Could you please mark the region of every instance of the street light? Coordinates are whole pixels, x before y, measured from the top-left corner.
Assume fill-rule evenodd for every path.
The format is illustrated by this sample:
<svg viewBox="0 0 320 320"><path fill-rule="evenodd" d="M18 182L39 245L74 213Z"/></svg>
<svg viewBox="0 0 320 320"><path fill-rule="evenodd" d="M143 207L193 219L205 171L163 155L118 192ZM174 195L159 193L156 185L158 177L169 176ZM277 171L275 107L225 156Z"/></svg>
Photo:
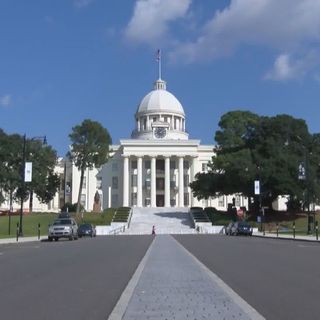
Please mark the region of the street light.
<svg viewBox="0 0 320 320"><path fill-rule="evenodd" d="M18 234L20 237L23 236L23 206L24 200L25 190L26 174L26 143L27 139L26 138L26 134L24 134L23 139L23 151L22 156L21 175L21 179L22 183L21 187L20 208L20 217ZM42 144L47 144L46 136L37 136L30 139L31 141L34 140L42 140ZM28 183L32 181L28 179Z"/></svg>

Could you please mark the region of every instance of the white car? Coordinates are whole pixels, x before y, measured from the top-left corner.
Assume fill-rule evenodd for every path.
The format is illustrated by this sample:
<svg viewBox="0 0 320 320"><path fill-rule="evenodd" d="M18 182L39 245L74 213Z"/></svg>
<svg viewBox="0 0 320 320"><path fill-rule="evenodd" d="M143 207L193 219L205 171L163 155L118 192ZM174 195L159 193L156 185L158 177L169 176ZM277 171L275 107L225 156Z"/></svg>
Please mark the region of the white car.
<svg viewBox="0 0 320 320"><path fill-rule="evenodd" d="M68 238L69 240L78 239L78 227L76 221L72 218L59 218L61 219L56 219L53 224L49 226L48 235L48 240L51 241L53 240L57 241L61 238Z"/></svg>

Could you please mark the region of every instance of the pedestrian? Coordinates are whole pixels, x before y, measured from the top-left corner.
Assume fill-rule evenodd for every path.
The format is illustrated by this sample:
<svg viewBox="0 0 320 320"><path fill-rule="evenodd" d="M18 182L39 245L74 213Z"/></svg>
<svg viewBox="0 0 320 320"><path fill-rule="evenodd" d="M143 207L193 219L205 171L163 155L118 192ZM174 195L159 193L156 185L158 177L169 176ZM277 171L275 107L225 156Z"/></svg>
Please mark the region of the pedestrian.
<svg viewBox="0 0 320 320"><path fill-rule="evenodd" d="M155 226L153 224L152 231L152 235L156 235L155 228Z"/></svg>

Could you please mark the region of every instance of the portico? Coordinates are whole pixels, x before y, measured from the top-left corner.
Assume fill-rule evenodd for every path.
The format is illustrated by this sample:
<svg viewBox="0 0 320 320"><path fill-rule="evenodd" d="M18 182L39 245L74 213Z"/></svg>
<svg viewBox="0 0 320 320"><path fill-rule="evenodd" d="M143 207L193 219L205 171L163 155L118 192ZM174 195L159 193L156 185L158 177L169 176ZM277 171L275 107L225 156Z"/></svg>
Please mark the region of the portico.
<svg viewBox="0 0 320 320"><path fill-rule="evenodd" d="M149 155L125 154L123 157L123 206L152 207L182 207L191 205L191 191L188 184L191 182L190 176L194 164L193 162L195 158L188 155L175 154L165 155L161 154Z"/></svg>

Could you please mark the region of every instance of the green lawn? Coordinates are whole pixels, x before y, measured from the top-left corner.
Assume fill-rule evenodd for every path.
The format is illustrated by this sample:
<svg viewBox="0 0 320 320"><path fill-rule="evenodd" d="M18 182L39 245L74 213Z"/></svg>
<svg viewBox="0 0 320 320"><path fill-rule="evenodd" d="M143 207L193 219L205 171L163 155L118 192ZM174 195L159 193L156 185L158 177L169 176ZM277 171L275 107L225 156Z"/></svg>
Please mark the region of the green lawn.
<svg viewBox="0 0 320 320"><path fill-rule="evenodd" d="M265 213L265 220L264 227L266 232L276 232L277 224L279 229L279 234L292 234L293 230L293 222L295 222L296 235L307 235L307 213L298 213L276 212ZM210 214L209 216L213 221L213 225L226 225L230 222L235 220L235 216L226 212L216 212L211 216ZM257 217L254 215L247 215L247 221L254 227L260 227L260 223L257 223ZM320 220L320 213L315 214L315 220L319 222ZM311 223L311 230L313 226Z"/></svg>
<svg viewBox="0 0 320 320"><path fill-rule="evenodd" d="M38 225L40 222L40 235L47 235L48 225L53 223L54 220L58 217L58 213L31 213L23 216L23 232L24 236L38 236ZM95 225L110 225L115 209L110 208L101 213L84 213L82 218L81 214L76 215L71 213L70 215L75 218L78 223L91 223ZM0 238L15 237L16 235L17 224L20 220L20 216L11 216L11 231L9 236L9 216L0 216Z"/></svg>

